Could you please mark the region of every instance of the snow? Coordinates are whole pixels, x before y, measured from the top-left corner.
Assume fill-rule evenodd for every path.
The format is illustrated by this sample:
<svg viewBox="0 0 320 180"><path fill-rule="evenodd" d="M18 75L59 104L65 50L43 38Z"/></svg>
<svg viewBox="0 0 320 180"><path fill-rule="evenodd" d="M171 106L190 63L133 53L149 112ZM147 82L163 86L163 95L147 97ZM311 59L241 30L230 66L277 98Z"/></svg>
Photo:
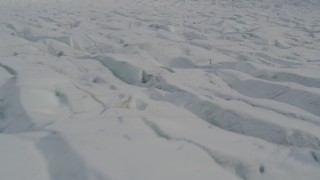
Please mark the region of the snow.
<svg viewBox="0 0 320 180"><path fill-rule="evenodd" d="M299 1L294 0L134 0L15 0L1 0L0 8L0 179L9 180L185 180L239 179L248 180L320 180L320 4L318 0Z"/></svg>

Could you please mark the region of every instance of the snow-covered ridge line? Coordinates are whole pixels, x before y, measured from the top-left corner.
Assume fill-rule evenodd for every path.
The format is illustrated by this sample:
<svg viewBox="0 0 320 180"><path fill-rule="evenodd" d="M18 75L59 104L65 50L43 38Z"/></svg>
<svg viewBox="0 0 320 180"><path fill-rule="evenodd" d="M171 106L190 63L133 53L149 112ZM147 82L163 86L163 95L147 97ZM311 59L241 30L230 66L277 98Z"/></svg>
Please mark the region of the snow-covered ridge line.
<svg viewBox="0 0 320 180"><path fill-rule="evenodd" d="M21 180L182 180L242 179L247 180L292 180L297 179L318 180L320 163L320 3L316 0L300 1L294 0L134 0L14 0L2 0L0 7L0 179Z"/></svg>

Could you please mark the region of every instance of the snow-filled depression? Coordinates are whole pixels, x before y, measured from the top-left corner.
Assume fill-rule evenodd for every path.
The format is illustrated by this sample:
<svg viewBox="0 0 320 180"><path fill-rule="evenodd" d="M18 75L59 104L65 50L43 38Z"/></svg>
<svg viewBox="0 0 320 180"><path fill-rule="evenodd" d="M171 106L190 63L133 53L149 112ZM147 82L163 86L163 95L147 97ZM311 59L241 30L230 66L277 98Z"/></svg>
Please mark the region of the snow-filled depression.
<svg viewBox="0 0 320 180"><path fill-rule="evenodd" d="M0 0L0 180L242 180L320 180L320 0Z"/></svg>

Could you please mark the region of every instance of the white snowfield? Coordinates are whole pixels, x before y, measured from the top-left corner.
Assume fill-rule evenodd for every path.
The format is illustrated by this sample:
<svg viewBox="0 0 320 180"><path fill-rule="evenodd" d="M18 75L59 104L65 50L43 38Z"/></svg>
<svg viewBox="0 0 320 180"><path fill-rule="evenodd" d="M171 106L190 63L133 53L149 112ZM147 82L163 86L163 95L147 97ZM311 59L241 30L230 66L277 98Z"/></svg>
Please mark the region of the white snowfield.
<svg viewBox="0 0 320 180"><path fill-rule="evenodd" d="M320 0L0 0L0 180L241 180L320 180Z"/></svg>

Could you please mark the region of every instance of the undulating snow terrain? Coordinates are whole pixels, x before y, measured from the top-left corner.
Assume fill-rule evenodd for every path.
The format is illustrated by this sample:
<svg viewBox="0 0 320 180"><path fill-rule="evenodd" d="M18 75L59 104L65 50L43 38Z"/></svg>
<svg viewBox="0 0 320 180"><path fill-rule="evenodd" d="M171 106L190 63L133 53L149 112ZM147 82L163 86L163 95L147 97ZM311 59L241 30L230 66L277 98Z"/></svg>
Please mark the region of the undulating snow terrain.
<svg viewBox="0 0 320 180"><path fill-rule="evenodd" d="M235 179L254 180L320 180L320 0L0 0L0 180L231 180Z"/></svg>

